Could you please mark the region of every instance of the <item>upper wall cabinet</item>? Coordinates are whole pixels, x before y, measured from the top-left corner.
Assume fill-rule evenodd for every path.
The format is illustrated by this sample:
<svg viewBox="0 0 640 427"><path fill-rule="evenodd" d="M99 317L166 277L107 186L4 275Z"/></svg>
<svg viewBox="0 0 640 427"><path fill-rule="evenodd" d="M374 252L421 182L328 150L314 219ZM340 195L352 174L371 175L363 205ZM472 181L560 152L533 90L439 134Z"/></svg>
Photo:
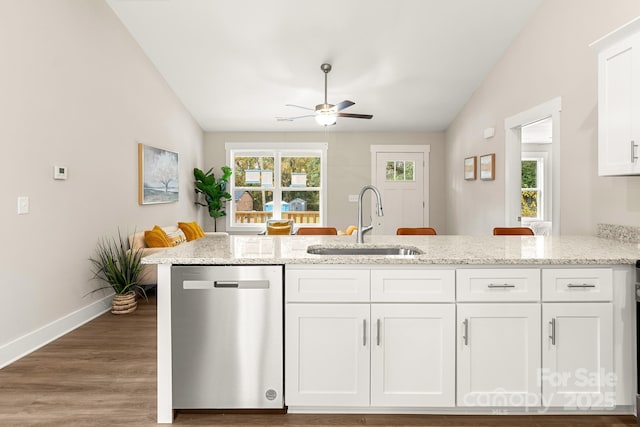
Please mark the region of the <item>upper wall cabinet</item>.
<svg viewBox="0 0 640 427"><path fill-rule="evenodd" d="M627 175L640 175L640 17L591 44L598 50L598 171L600 176Z"/></svg>

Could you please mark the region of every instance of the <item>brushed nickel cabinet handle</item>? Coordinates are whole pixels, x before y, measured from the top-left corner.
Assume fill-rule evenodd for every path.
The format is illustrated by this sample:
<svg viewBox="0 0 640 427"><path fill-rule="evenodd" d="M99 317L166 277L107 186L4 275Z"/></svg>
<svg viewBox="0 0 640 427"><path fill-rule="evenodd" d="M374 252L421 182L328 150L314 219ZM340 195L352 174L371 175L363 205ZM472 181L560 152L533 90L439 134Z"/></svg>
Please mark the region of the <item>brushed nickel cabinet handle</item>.
<svg viewBox="0 0 640 427"><path fill-rule="evenodd" d="M597 286L594 284L571 284L571 283L566 286L569 288L594 288Z"/></svg>
<svg viewBox="0 0 640 427"><path fill-rule="evenodd" d="M381 320L377 318L376 323L377 334L376 337L376 342L377 346L380 346L380 340L381 324Z"/></svg>
<svg viewBox="0 0 640 427"><path fill-rule="evenodd" d="M464 329L463 336L463 341L465 346L468 346L468 319L465 319L463 322L463 331Z"/></svg>
<svg viewBox="0 0 640 427"><path fill-rule="evenodd" d="M363 346L366 346L366 319L363 319Z"/></svg>
<svg viewBox="0 0 640 427"><path fill-rule="evenodd" d="M491 283L487 285L489 289L490 288L514 288L517 286L513 284L495 284Z"/></svg>
<svg viewBox="0 0 640 427"><path fill-rule="evenodd" d="M550 333L549 338L551 339L551 343L552 345L556 345L556 319L554 318L553 317L549 323L550 327Z"/></svg>
<svg viewBox="0 0 640 427"><path fill-rule="evenodd" d="M638 157L636 154L636 150L637 145L634 140L632 140L630 141L631 145L631 163L635 163L638 158Z"/></svg>

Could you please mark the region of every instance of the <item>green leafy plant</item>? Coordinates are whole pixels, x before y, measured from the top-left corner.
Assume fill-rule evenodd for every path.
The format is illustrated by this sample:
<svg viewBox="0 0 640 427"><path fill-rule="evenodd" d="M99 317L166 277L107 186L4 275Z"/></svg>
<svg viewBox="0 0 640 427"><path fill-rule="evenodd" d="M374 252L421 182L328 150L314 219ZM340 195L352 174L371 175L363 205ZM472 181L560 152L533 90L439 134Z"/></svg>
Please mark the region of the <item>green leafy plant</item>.
<svg viewBox="0 0 640 427"><path fill-rule="evenodd" d="M132 291L146 296L144 288L139 283L142 267L141 261L142 255L142 249L128 249L128 244L118 229L118 238L110 238L104 237L99 240L96 249L94 257L89 258L93 268L94 278L106 282L109 286L104 286L94 291L110 288L118 295L125 294Z"/></svg>
<svg viewBox="0 0 640 427"><path fill-rule="evenodd" d="M197 168L194 168L195 188L196 193L203 195L205 203L196 200L196 204L203 206L208 206L209 214L214 220L215 227L215 219L226 215L225 208L225 202L231 199L232 196L226 191L228 181L232 174L232 169L227 166L221 166L222 176L216 179L213 172L213 168L209 169L206 173Z"/></svg>

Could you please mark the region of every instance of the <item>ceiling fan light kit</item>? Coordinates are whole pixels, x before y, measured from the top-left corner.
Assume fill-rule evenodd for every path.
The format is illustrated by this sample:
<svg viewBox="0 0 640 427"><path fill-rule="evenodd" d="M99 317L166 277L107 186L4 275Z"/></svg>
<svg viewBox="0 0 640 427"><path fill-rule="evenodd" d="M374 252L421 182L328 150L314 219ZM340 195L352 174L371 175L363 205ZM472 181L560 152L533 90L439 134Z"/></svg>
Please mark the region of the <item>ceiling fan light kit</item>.
<svg viewBox="0 0 640 427"><path fill-rule="evenodd" d="M327 76L333 67L331 65L326 63L321 65L321 69L324 73L324 78L325 82L324 89L324 103L316 105L314 110L313 109L292 104L286 104L286 106L299 108L307 110L314 111L315 114L309 114L301 116L285 117L277 117L277 121L292 121L296 119L308 117L314 117L318 124L324 126L330 126L335 124L338 117L370 119L374 116L366 114L357 114L341 113L341 111L356 104L352 101L346 100L335 105L327 103Z"/></svg>

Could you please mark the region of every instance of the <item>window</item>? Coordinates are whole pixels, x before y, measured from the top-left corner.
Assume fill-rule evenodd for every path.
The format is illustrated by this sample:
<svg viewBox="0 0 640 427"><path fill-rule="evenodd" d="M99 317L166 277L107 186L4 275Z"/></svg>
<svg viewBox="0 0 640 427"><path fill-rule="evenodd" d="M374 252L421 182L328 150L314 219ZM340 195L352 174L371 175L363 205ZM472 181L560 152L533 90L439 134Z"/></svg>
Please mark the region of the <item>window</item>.
<svg viewBox="0 0 640 427"><path fill-rule="evenodd" d="M543 157L523 157L521 164L522 183L521 186L521 215L523 219L529 219L544 220L544 203L545 195L542 190L544 187L544 164Z"/></svg>
<svg viewBox="0 0 640 427"><path fill-rule="evenodd" d="M271 144L243 143L226 143L227 160L233 172L230 182L229 192L233 197L227 212L228 217L227 231L263 231L267 219L293 219L296 224L305 224L321 226L325 224L326 178L326 161L327 143Z"/></svg>
<svg viewBox="0 0 640 427"><path fill-rule="evenodd" d="M385 176L386 181L414 181L414 174L415 162L407 160L408 161L404 161L386 161Z"/></svg>

